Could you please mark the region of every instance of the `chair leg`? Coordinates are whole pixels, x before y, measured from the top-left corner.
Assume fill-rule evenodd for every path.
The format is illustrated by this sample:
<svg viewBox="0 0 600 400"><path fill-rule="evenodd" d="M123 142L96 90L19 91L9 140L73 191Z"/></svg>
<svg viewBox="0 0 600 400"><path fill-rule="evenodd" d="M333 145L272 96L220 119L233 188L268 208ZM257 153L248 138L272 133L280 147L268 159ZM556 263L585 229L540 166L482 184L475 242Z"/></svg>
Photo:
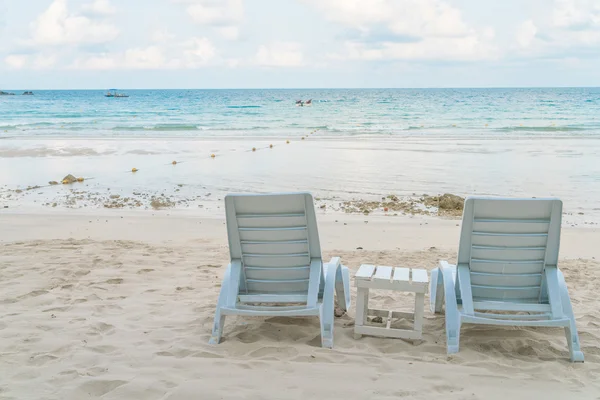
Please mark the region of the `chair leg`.
<svg viewBox="0 0 600 400"><path fill-rule="evenodd" d="M221 314L219 307L215 314L212 332L212 334L208 344L219 344L222 335L225 322L225 318L226 316Z"/></svg>
<svg viewBox="0 0 600 400"><path fill-rule="evenodd" d="M461 318L458 309L453 272L451 268L444 268L440 267L437 278L442 280L443 298L445 302L445 319L447 342L447 353L450 354L457 353L459 349Z"/></svg>
<svg viewBox="0 0 600 400"><path fill-rule="evenodd" d="M209 344L218 344L220 341L222 335L225 322L225 316L221 312L221 307L225 306L227 301L229 286L230 266L228 266L225 273L218 299L215 313L211 337L209 340Z"/></svg>
<svg viewBox="0 0 600 400"><path fill-rule="evenodd" d="M324 308L325 307L321 306L320 311L320 316L319 314L320 321L321 335L322 347L332 349L333 347L333 330L334 324L333 317L334 317L333 313L324 312Z"/></svg>
<svg viewBox="0 0 600 400"><path fill-rule="evenodd" d="M336 285L336 278L338 275L338 271L342 268L339 263L339 259L332 259L328 266L325 276L325 280L322 303L320 307L320 321L321 329L322 347L329 348L333 348L334 313ZM346 298L342 297L339 300Z"/></svg>
<svg viewBox="0 0 600 400"><path fill-rule="evenodd" d="M460 330L460 321L453 321L446 316L446 325L447 347L447 354L453 354L459 352Z"/></svg>
<svg viewBox="0 0 600 400"><path fill-rule="evenodd" d="M573 312L572 305L564 277L564 276L560 270L558 272L560 293L561 295L561 300L564 314L569 318L570 322L569 326L565 327L565 333L568 345L571 362L584 362L584 356L581 350L578 334L575 321L575 317Z"/></svg>

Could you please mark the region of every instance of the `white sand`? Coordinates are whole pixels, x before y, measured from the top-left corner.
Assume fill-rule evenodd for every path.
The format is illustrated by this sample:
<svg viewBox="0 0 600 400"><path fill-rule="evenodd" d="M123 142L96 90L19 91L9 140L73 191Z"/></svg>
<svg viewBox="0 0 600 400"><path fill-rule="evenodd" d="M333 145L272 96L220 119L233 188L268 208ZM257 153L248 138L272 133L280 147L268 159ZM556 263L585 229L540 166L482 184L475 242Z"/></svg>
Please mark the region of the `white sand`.
<svg viewBox="0 0 600 400"><path fill-rule="evenodd" d="M195 217L179 213L112 213L99 216L80 214L58 215L0 214L0 399L303 399L312 398L335 399L439 398L452 399L582 398L596 399L600 394L600 320L598 283L600 275L599 229L564 228L560 263L571 293L586 363L569 364L565 337L561 329L528 329L464 326L460 354L446 357L444 317L426 313L423 341L414 344L408 341L367 337L355 341L352 336L354 310L336 321L334 350L320 349L318 318L227 318L223 344L208 346L213 314L227 253L224 220ZM336 215L320 216L319 220L325 258L338 254L353 272L363 262L433 268L439 258L455 258L459 222L429 218L371 217ZM409 307L412 297L380 292L374 301L387 306Z"/></svg>

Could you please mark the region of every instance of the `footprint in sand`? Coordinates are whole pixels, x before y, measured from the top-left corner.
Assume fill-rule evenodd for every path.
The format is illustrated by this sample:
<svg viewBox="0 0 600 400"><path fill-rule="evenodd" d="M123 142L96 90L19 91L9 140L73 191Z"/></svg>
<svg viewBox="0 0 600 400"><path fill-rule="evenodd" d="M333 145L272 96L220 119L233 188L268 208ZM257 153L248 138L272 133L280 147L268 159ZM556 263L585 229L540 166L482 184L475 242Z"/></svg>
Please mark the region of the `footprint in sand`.
<svg viewBox="0 0 600 400"><path fill-rule="evenodd" d="M124 280L120 278L114 278L106 281L106 283L113 284L122 284Z"/></svg>
<svg viewBox="0 0 600 400"><path fill-rule="evenodd" d="M19 298L23 299L24 298L37 297L48 293L48 291L44 290L36 290L29 292L29 293L19 297Z"/></svg>
<svg viewBox="0 0 600 400"><path fill-rule="evenodd" d="M146 268L148 269L142 269L137 272L137 274L149 273L150 272L154 271L154 269Z"/></svg>
<svg viewBox="0 0 600 400"><path fill-rule="evenodd" d="M264 347L257 350L250 352L247 356L254 357L278 357L282 356L287 357L294 357L298 355L298 350L292 347Z"/></svg>
<svg viewBox="0 0 600 400"><path fill-rule="evenodd" d="M114 346L108 345L98 345L100 346L87 347L87 349L96 353L103 354L107 354L115 352L118 348Z"/></svg>
<svg viewBox="0 0 600 400"><path fill-rule="evenodd" d="M115 327L113 325L104 323L103 322L99 322L91 327L92 330L98 333L107 333L113 331Z"/></svg>
<svg viewBox="0 0 600 400"><path fill-rule="evenodd" d="M235 336L238 339L243 343L252 343L257 342L260 338L258 335L250 332L245 331Z"/></svg>
<svg viewBox="0 0 600 400"><path fill-rule="evenodd" d="M200 351L192 354L192 357L205 358L224 358L224 356L217 354L204 351Z"/></svg>
<svg viewBox="0 0 600 400"><path fill-rule="evenodd" d="M73 394L77 398L91 398L100 397L117 388L127 383L127 381L119 380L91 380L82 384L77 388Z"/></svg>
<svg viewBox="0 0 600 400"><path fill-rule="evenodd" d="M28 363L30 365L41 366L47 363L48 362L58 359L58 358L59 357L48 354L37 354L30 357Z"/></svg>
<svg viewBox="0 0 600 400"><path fill-rule="evenodd" d="M161 356L171 357L180 358L184 358L191 355L193 351L185 349L182 349L171 352L165 351L158 352L154 354Z"/></svg>

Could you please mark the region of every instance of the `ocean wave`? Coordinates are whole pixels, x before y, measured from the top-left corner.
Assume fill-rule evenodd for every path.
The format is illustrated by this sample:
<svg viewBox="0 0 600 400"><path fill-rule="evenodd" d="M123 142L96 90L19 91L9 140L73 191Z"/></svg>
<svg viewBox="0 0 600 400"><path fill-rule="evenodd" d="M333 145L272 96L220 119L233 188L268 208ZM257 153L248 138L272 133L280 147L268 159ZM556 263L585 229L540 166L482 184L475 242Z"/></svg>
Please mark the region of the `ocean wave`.
<svg viewBox="0 0 600 400"><path fill-rule="evenodd" d="M578 126L507 126L503 127L490 128L496 131L503 132L517 132L521 131L546 132L569 132L584 131L588 130L593 129L592 127Z"/></svg>
<svg viewBox="0 0 600 400"><path fill-rule="evenodd" d="M227 108L235 109L239 109L256 108L261 108L261 106L257 105L229 105L231 106L227 106Z"/></svg>

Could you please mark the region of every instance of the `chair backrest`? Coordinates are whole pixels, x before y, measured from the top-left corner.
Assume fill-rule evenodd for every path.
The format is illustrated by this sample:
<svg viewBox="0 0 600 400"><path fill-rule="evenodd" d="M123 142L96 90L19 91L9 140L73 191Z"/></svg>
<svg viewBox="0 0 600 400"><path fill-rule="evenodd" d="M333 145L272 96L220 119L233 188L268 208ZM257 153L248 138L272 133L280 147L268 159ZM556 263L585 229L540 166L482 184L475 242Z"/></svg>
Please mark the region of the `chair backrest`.
<svg viewBox="0 0 600 400"><path fill-rule="evenodd" d="M322 280L322 271L321 252L313 199L311 193L283 193L262 195L226 195L225 200L227 227L231 260L242 261L242 276L240 280L240 294L308 294L310 277ZM311 274L311 264L320 270ZM321 283L314 282L317 286Z"/></svg>
<svg viewBox="0 0 600 400"><path fill-rule="evenodd" d="M458 265L468 265L470 271L471 291L474 302L498 301L532 303L546 301L544 270L546 266L556 266L558 261L562 210L562 201L558 199L508 199L484 197L468 197L465 202L458 260Z"/></svg>

